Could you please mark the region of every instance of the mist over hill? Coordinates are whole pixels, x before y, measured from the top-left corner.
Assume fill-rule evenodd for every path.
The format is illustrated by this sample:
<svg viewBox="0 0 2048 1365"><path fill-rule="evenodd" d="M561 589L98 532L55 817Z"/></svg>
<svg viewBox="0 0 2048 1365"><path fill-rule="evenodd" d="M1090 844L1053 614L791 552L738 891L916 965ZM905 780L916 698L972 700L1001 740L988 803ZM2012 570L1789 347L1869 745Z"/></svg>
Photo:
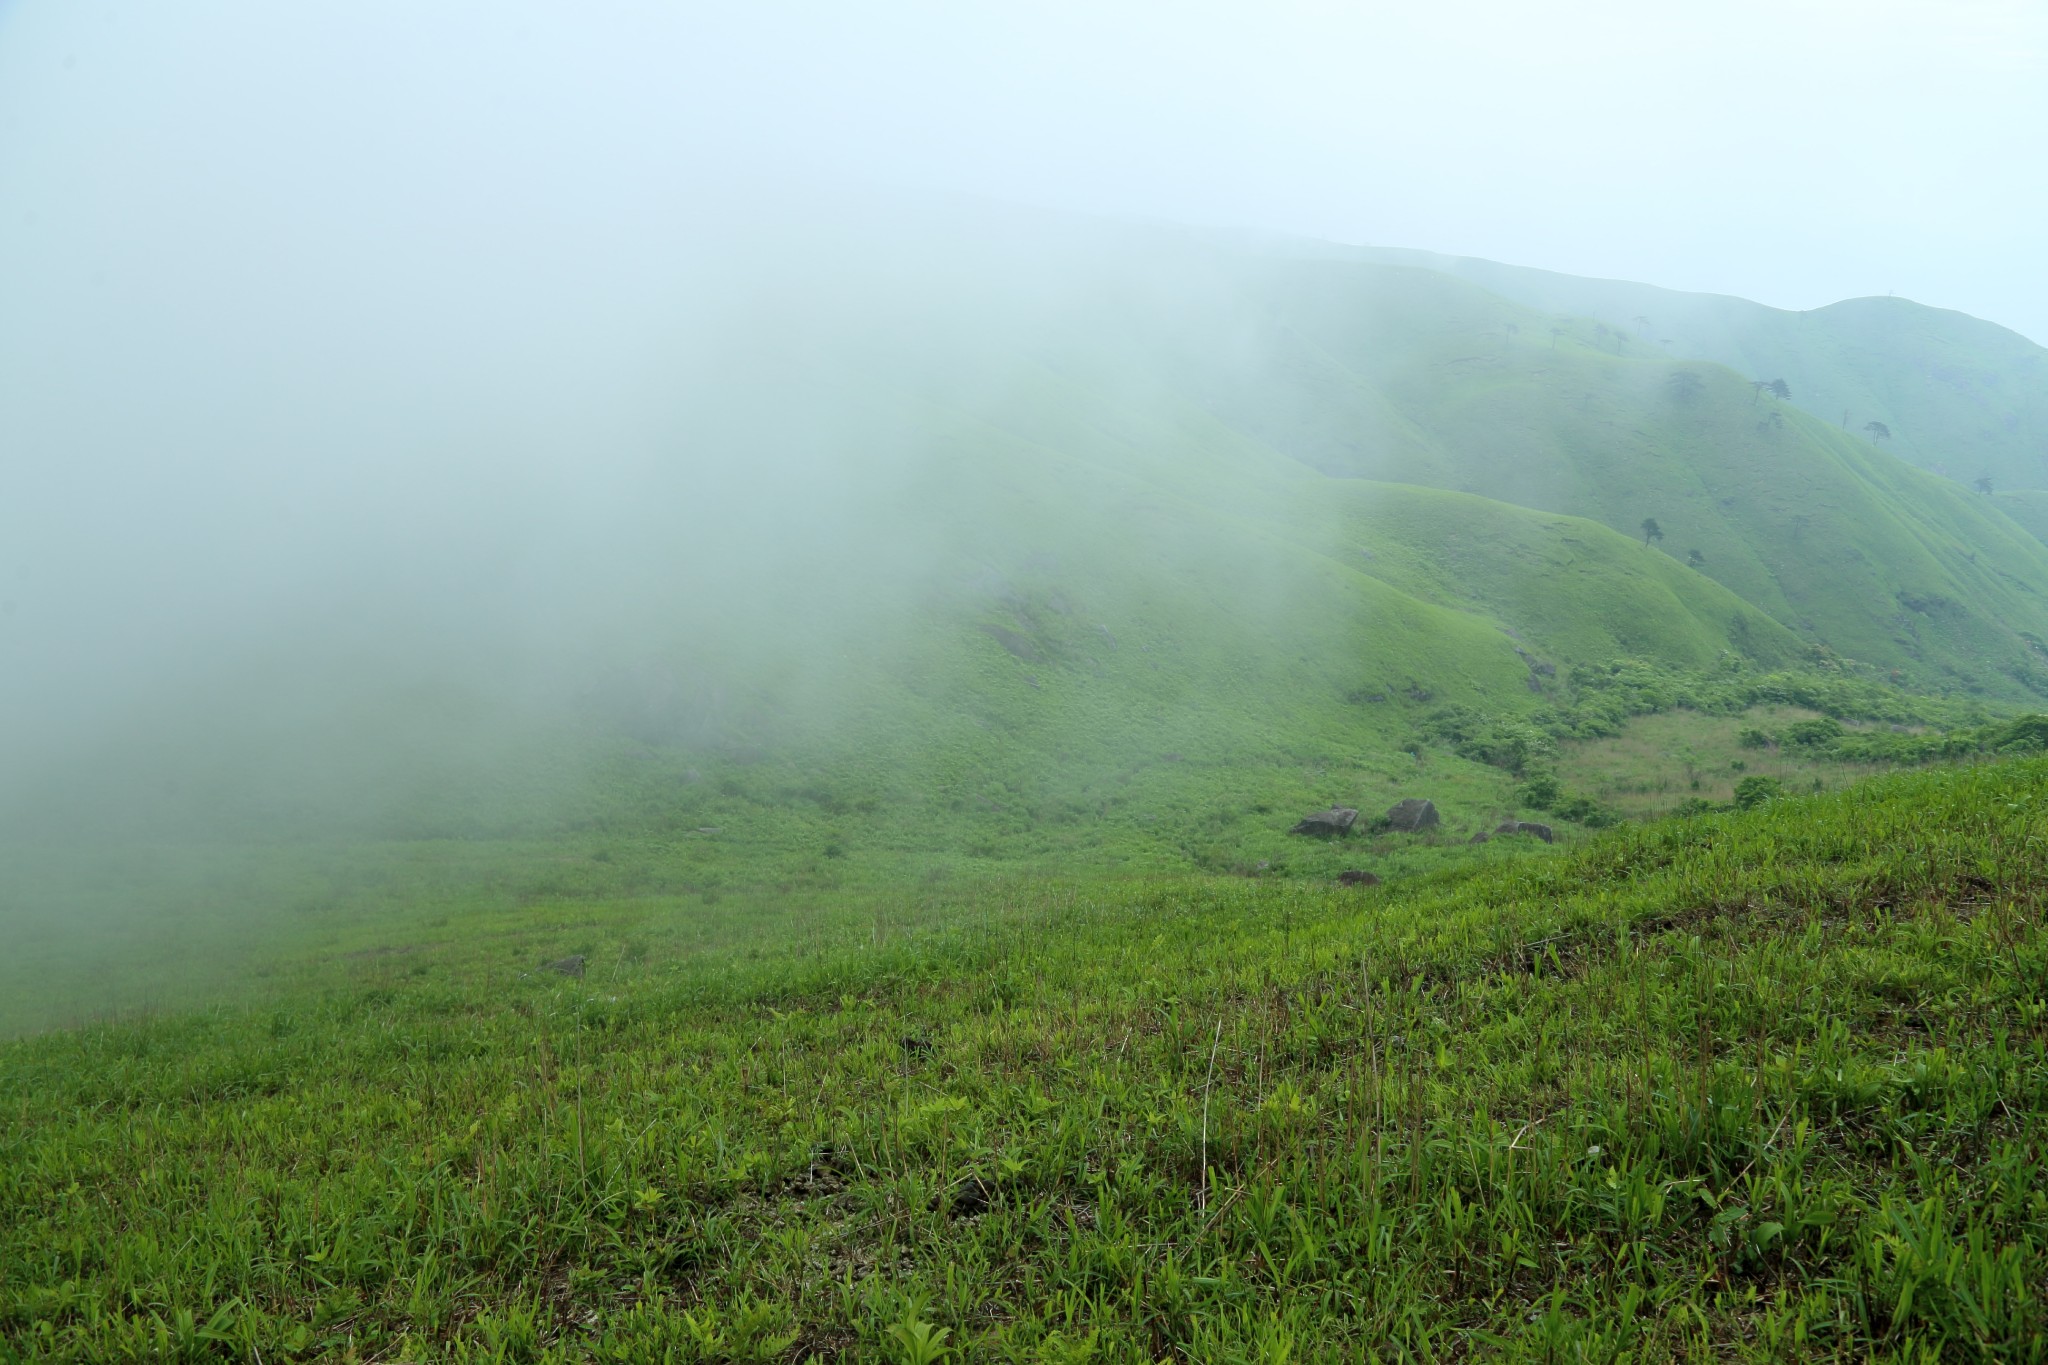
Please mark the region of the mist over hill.
<svg viewBox="0 0 2048 1365"><path fill-rule="evenodd" d="M531 827L585 806L591 762L624 746L840 771L844 788L912 807L1015 797L1104 813L1107 787L1172 755L1227 775L1347 759L1392 764L1423 712L1448 703L1521 713L1555 702L1561 668L1634 656L1674 666L1767 668L1821 659L1913 687L2019 702L2048 689L2048 551L1986 500L1752 387L1748 376L1579 317L1540 312L1441 271L1218 247L1197 235L975 205L868 200L759 202L703 216L585 280L578 326L464 342L469 321L408 336L350 300L281 348L256 310L242 331L189 334L125 408L92 408L79 393L12 406L15 448L34 450L38 497L15 505L5 811L17 828L195 830L269 823L390 830ZM1911 365L1874 331L1859 383ZM479 266L448 300L479 298L499 267Z"/></svg>
<svg viewBox="0 0 2048 1365"><path fill-rule="evenodd" d="M1855 298L1798 313L1727 296L1691 293L1616 280L1590 279L1490 261L1393 248L1290 244L1292 253L1421 267L1471 281L1501 297L1559 318L1590 319L1596 346L1716 362L1750 378L1786 380L1794 404L1856 437L1876 441L1911 464L1969 486L1987 477L1997 489L2038 490L2048 486L2048 350L2021 334L1963 313L1892 297Z"/></svg>

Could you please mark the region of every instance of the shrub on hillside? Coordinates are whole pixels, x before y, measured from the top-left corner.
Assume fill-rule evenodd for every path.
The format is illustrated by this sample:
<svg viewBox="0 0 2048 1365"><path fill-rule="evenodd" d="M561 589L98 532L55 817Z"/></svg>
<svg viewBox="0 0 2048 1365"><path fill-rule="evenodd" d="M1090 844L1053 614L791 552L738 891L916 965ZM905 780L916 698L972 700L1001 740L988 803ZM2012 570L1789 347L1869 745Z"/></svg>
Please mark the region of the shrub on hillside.
<svg viewBox="0 0 2048 1365"><path fill-rule="evenodd" d="M1786 745L1806 749L1821 749L1831 745L1847 733L1842 725L1831 717L1795 722L1785 730L1782 741Z"/></svg>
<svg viewBox="0 0 2048 1365"><path fill-rule="evenodd" d="M1460 756L1503 769L1518 776L1556 758L1556 741L1552 734L1534 719L1483 713L1466 706L1446 706L1433 711L1421 721L1426 737L1447 745Z"/></svg>
<svg viewBox="0 0 2048 1365"><path fill-rule="evenodd" d="M1750 775L1739 780L1734 787L1734 803L1738 810L1752 810L1784 795L1783 783L1778 778L1761 775Z"/></svg>
<svg viewBox="0 0 2048 1365"><path fill-rule="evenodd" d="M1550 808L1550 812L1558 817L1576 822L1590 828L1606 828L1619 823L1621 816L1588 796L1564 796Z"/></svg>
<svg viewBox="0 0 2048 1365"><path fill-rule="evenodd" d="M1985 738L1985 747L1994 753L2024 753L2048 750L2048 715L2033 714L2021 717L2004 725L1992 728Z"/></svg>

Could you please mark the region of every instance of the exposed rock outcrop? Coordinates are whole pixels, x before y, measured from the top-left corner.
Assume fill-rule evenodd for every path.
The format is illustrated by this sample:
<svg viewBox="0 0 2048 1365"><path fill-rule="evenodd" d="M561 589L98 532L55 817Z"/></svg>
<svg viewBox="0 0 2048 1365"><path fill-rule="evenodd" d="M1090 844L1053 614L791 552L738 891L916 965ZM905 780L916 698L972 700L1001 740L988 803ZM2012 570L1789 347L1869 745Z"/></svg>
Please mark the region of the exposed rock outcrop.
<svg viewBox="0 0 2048 1365"><path fill-rule="evenodd" d="M1386 819L1389 827L1398 832L1417 833L1438 827L1440 820L1436 807L1429 799L1409 798L1399 802L1387 812Z"/></svg>
<svg viewBox="0 0 2048 1365"><path fill-rule="evenodd" d="M1345 834L1355 825L1359 813L1355 808L1333 807L1326 810L1305 816L1290 829L1289 833L1327 837Z"/></svg>

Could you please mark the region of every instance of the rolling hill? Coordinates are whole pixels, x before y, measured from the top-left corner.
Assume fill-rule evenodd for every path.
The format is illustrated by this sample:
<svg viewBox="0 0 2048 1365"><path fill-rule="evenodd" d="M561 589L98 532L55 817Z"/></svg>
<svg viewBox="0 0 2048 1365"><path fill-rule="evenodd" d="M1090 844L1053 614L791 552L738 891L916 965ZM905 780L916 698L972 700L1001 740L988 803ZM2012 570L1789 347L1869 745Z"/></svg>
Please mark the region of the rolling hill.
<svg viewBox="0 0 2048 1365"><path fill-rule="evenodd" d="M478 460L448 489L409 487L396 534L367 529L346 576L282 597L279 613L211 627L124 704L60 731L66 698L13 672L0 850L20 998L148 997L153 961L232 961L279 906L352 907L368 894L345 868L428 869L517 907L585 882L709 915L721 898L846 896L1051 871L1418 875L1471 856L1466 840L1531 810L1522 773L1473 735L1505 735L1521 754L1639 710L1766 695L1889 724L1965 724L2035 702L2048 684L2048 550L1999 509L2025 493L1984 498L1752 389L1744 375L1545 315L1438 270L1217 250L1178 233L955 221L813 228L750 264L775 279L703 349L650 355L644 381L664 416L626 457L590 457L567 475ZM1435 800L1444 826L1431 838L1324 844L1287 834L1301 813L1339 803L1373 815L1409 795ZM31 602L10 621L18 664L63 658L73 621Z"/></svg>
<svg viewBox="0 0 2048 1365"><path fill-rule="evenodd" d="M320 612L221 649L200 681L100 727L95 763L70 750L18 793L17 826L163 829L251 823L392 831L534 829L605 804L583 772L626 748L670 753L679 772L776 764L814 776L771 784L899 811L893 842L1078 853L1133 790L1150 821L1222 802L1237 808L1398 793L1419 720L1443 704L1524 715L1561 701L1572 667L1634 657L1668 668L1826 666L1919 689L2018 704L2048 692L2048 549L1984 499L1754 390L1743 375L1538 312L1438 270L1217 249L1173 233L968 216L906 227L898 220L810 229L752 268L774 274L716 352L669 358L715 377L680 389L660 440L582 520L557 510L521 576L494 571L501 544L457 540L409 581L403 618L344 582ZM995 840L935 833L977 806L1008 813ZM1506 801L1503 775L1477 770L1484 813ZM1156 856L1187 857L1184 842L1145 835Z"/></svg>
<svg viewBox="0 0 2048 1365"><path fill-rule="evenodd" d="M1734 297L1681 292L1637 283L1583 278L1482 260L1400 249L1299 247L1302 251L1450 273L1539 312L1593 322L1597 344L1612 349L1712 361L1748 378L1785 378L1797 404L1820 420L1861 437L1868 422L1881 421L1891 433L1885 447L1919 467L1968 485L1988 475L1996 487L2033 490L2048 487L2048 351L2024 336L1968 315L1893 297L1852 299L1803 312L1779 310Z"/></svg>

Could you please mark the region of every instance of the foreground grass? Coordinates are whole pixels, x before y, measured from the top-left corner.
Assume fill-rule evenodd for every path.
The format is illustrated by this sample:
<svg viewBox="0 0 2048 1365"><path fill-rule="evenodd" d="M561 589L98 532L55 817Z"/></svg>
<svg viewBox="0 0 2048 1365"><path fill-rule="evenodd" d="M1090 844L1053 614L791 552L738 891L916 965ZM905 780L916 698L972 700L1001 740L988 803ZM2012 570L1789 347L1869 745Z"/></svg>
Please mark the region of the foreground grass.
<svg viewBox="0 0 2048 1365"><path fill-rule="evenodd" d="M2043 761L1909 774L1752 813L1625 829L1572 849L1363 893L1222 878L1014 891L865 943L666 956L657 945L569 981L456 940L346 962L263 1005L39 1036L0 1050L0 1347L30 1359L734 1360L1349 1360L1363 1357L2037 1359L2048 1353L2048 1030Z"/></svg>

